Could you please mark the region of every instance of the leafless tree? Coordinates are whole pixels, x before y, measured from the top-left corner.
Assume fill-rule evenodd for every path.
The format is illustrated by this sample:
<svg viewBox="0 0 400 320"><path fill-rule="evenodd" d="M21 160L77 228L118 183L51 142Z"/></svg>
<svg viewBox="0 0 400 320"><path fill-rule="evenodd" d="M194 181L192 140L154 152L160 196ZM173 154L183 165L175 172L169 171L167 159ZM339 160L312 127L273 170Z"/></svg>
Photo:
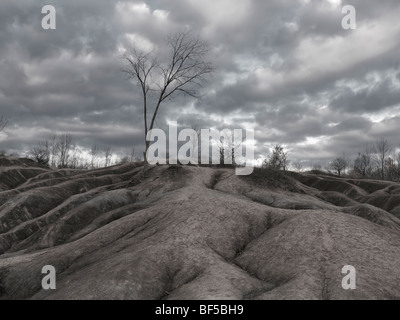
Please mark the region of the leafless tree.
<svg viewBox="0 0 400 320"><path fill-rule="evenodd" d="M301 161L297 160L296 160L292 162L291 165L296 172L302 172L303 170L303 165Z"/></svg>
<svg viewBox="0 0 400 320"><path fill-rule="evenodd" d="M236 165L235 158L235 152L237 149L241 144L241 142L239 142L235 141L233 134L229 131L230 130L226 131L222 130L222 135L218 144L218 146L220 154L220 164L224 164L223 165L227 164Z"/></svg>
<svg viewBox="0 0 400 320"><path fill-rule="evenodd" d="M176 94L181 93L195 98L199 98L199 94L196 90L204 85L207 80L207 76L213 72L213 68L210 62L205 61L205 57L209 50L209 46L207 42L195 36L189 31L186 30L172 35L167 38L167 45L170 51L168 61L161 63L158 60L162 57L153 51L145 52L135 47L123 57L126 63L126 68L122 71L127 74L130 79L136 80L143 98L143 102L146 152L150 144L146 138L149 131L152 130L161 105L167 99L172 99ZM155 97L154 104L150 103L150 95ZM147 162L145 151L144 161Z"/></svg>
<svg viewBox="0 0 400 320"><path fill-rule="evenodd" d="M287 150L286 152L282 152L282 169L285 171L287 171L288 167L290 163L290 159L289 161L288 156L289 152Z"/></svg>
<svg viewBox="0 0 400 320"><path fill-rule="evenodd" d="M130 162L129 157L127 156L123 156L123 157L119 159L118 164L125 164Z"/></svg>
<svg viewBox="0 0 400 320"><path fill-rule="evenodd" d="M58 166L61 168L67 168L68 166L69 161L70 153L73 147L72 137L71 135L67 133L63 133L58 136L57 139L56 145L57 149L57 153L59 160Z"/></svg>
<svg viewBox="0 0 400 320"><path fill-rule="evenodd" d="M317 171L321 171L322 169L322 164L319 162L314 163L312 160L311 163L312 170Z"/></svg>
<svg viewBox="0 0 400 320"><path fill-rule="evenodd" d="M397 180L398 174L398 168L396 163L396 159L389 156L385 164L386 180L390 180L393 181ZM395 157L395 153L393 156Z"/></svg>
<svg viewBox="0 0 400 320"><path fill-rule="evenodd" d="M134 145L131 149L131 152L129 158L129 162L135 162L136 160L135 149Z"/></svg>
<svg viewBox="0 0 400 320"><path fill-rule="evenodd" d="M372 147L368 144L367 143L363 152L358 154L357 158L354 160L353 165L353 169L355 173L359 176L363 177L367 177L371 175L373 169L372 166L372 159L373 147Z"/></svg>
<svg viewBox="0 0 400 320"><path fill-rule="evenodd" d="M345 157L346 156L342 156L334 159L330 164L330 168L336 172L338 176L342 176L341 175L345 170L347 166L347 161Z"/></svg>
<svg viewBox="0 0 400 320"><path fill-rule="evenodd" d="M394 156L395 160L396 172L396 179L397 181L400 180L400 151L398 151Z"/></svg>
<svg viewBox="0 0 400 320"><path fill-rule="evenodd" d="M268 159L265 159L262 166L271 169L278 170L282 170L286 171L289 165L288 152L285 152L282 146L278 144L276 145L275 145Z"/></svg>
<svg viewBox="0 0 400 320"><path fill-rule="evenodd" d="M0 132L1 132L9 125L9 121L8 118L3 115L0 115Z"/></svg>
<svg viewBox="0 0 400 320"><path fill-rule="evenodd" d="M49 147L50 159L50 163L51 167L55 167L56 165L58 150L59 149L58 144L58 138L56 134L52 134L49 138Z"/></svg>
<svg viewBox="0 0 400 320"><path fill-rule="evenodd" d="M111 147L107 147L102 151L104 152L105 160L105 167L108 167L110 165L111 161L112 154L111 149Z"/></svg>
<svg viewBox="0 0 400 320"><path fill-rule="evenodd" d="M68 167L73 169L84 168L82 156L81 155L82 153L80 149L75 145L72 146L70 154L71 153L69 161Z"/></svg>
<svg viewBox="0 0 400 320"><path fill-rule="evenodd" d="M95 144L91 146L90 154L91 158L90 159L91 169L94 169L95 167L95 163L97 159L98 153L98 148L96 144Z"/></svg>
<svg viewBox="0 0 400 320"><path fill-rule="evenodd" d="M191 128L194 132L192 136L190 138L192 142L192 150L193 154L190 156L194 159L194 163L195 163L199 164L201 161L201 129L199 126L191 125Z"/></svg>
<svg viewBox="0 0 400 320"><path fill-rule="evenodd" d="M48 165L49 163L50 158L49 141L45 140L41 141L37 144L38 145L32 147L29 153L32 158L40 164L44 165Z"/></svg>
<svg viewBox="0 0 400 320"><path fill-rule="evenodd" d="M122 164L131 163L136 161L140 161L141 160L136 154L136 149L134 145L130 150L130 154L128 155L126 155L119 159L118 164Z"/></svg>
<svg viewBox="0 0 400 320"><path fill-rule="evenodd" d="M380 176L383 181L385 178L385 164L386 164L392 150L392 149L387 139L386 139L382 137L376 141L375 145L376 161L379 167Z"/></svg>

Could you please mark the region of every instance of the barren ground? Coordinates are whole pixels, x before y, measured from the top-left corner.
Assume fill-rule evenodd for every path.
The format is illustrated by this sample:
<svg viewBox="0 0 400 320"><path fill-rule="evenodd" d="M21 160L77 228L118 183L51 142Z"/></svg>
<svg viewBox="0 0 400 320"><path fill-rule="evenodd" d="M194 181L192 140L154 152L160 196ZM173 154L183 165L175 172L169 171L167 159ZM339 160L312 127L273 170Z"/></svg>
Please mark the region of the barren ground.
<svg viewBox="0 0 400 320"><path fill-rule="evenodd" d="M259 175L258 171L249 177L237 177L233 169L186 166L150 166L145 172L137 163L89 171L45 169L28 162L0 160L0 299L400 299L400 184L391 182L344 179L334 177L291 173L285 178ZM41 269L44 265L53 265L57 272L57 290L43 290ZM341 272L344 265L353 265L357 271L357 290L344 290L341 285L344 276Z"/></svg>

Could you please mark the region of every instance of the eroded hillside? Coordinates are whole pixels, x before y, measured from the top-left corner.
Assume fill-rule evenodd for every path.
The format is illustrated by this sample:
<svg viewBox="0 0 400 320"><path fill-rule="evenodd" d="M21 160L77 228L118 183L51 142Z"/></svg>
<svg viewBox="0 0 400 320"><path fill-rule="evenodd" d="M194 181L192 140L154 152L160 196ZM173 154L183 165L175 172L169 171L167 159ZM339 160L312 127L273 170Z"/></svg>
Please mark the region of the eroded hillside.
<svg viewBox="0 0 400 320"><path fill-rule="evenodd" d="M0 299L400 299L400 184L368 180L355 180L307 174L290 174L280 186L269 178L256 176L238 177L232 169L183 166L151 166L144 171L137 163L89 171L45 169L15 162L0 166ZM57 272L57 290L43 290L41 269L44 265L53 265ZM341 283L344 276L341 272L344 265L353 265L357 271L357 290L343 290Z"/></svg>

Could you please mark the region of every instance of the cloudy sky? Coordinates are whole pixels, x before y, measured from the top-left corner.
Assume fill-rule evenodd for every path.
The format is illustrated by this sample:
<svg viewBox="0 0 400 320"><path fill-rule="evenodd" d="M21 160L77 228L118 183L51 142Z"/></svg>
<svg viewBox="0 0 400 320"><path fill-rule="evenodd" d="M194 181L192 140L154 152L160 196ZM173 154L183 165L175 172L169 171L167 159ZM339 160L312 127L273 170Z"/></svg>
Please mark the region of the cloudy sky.
<svg viewBox="0 0 400 320"><path fill-rule="evenodd" d="M69 132L80 147L87 148L96 143L100 148L110 145L115 153L124 154L134 145L138 151L143 149L143 125L140 93L121 71L123 64L120 54L133 45L152 48L164 48L166 35L189 28L209 42L211 49L209 58L217 70L203 91L203 99L178 98L165 104L157 121L157 127L164 127L169 120L177 121L182 128L195 125L205 128L255 128L257 156L261 158L273 144L281 143L290 151L290 159L312 160L327 159L345 153L350 156L362 150L365 144L384 136L395 146L400 144L400 1L396 0L257 0L159 0L137 1L91 0L0 0L0 113L11 119L11 125L0 136L0 149L24 155L31 145L55 132ZM346 5L354 5L357 13L357 30L342 29L342 8ZM56 30L43 30L41 8L49 3L56 8Z"/></svg>

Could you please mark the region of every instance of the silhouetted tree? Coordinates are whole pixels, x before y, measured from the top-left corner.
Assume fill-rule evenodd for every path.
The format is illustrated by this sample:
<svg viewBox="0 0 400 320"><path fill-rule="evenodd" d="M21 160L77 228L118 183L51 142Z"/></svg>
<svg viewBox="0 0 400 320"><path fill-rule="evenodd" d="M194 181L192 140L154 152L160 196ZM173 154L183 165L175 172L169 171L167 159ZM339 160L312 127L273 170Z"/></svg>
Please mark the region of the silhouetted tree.
<svg viewBox="0 0 400 320"><path fill-rule="evenodd" d="M191 163L198 164L201 162L201 129L199 126L191 125L191 129L195 132L190 138L192 142L192 150L193 154L191 155L194 161Z"/></svg>
<svg viewBox="0 0 400 320"><path fill-rule="evenodd" d="M365 177L369 177L371 174L373 169L372 166L372 156L373 148L371 147L367 144L363 152L358 154L357 158L354 160L353 165L353 169L357 176Z"/></svg>
<svg viewBox="0 0 400 320"><path fill-rule="evenodd" d="M96 144L92 145L90 152L91 160L90 159L91 168L93 169L95 168L95 164L98 154L98 148Z"/></svg>
<svg viewBox="0 0 400 320"><path fill-rule="evenodd" d="M111 149L111 147L107 147L102 151L104 152L105 160L105 167L108 167L110 165L111 161L112 154Z"/></svg>
<svg viewBox="0 0 400 320"><path fill-rule="evenodd" d="M303 169L303 165L301 161L297 160L295 162L294 160L291 164L291 168L292 166L293 168L296 172L301 172Z"/></svg>
<svg viewBox="0 0 400 320"><path fill-rule="evenodd" d="M375 146L376 157L376 161L379 167L380 178L383 180L385 179L385 165L387 162L389 156L392 149L387 139L386 139L382 137L380 139L376 141Z"/></svg>
<svg viewBox="0 0 400 320"><path fill-rule="evenodd" d="M230 165L236 165L235 160L235 152L237 149L241 144L241 142L239 142L235 141L234 137L230 131L228 130L222 130L222 134L219 141L218 146L220 154L220 164L223 165L229 164Z"/></svg>
<svg viewBox="0 0 400 320"><path fill-rule="evenodd" d="M278 144L273 147L272 154L271 154L268 159L264 160L263 165L263 167L267 167L271 169L279 170L283 170L286 171L288 167L289 163L288 156L288 152L285 152L283 148L280 144Z"/></svg>
<svg viewBox="0 0 400 320"><path fill-rule="evenodd" d="M56 134L52 134L49 138L49 147L50 159L50 163L51 167L55 167L56 165L57 160L58 144L58 139Z"/></svg>
<svg viewBox="0 0 400 320"><path fill-rule="evenodd" d="M345 170L347 166L347 161L345 157L343 156L342 156L334 159L330 164L330 168L337 173L338 176L342 176L341 175Z"/></svg>
<svg viewBox="0 0 400 320"><path fill-rule="evenodd" d="M130 79L136 80L143 98L145 145L146 145L145 156L145 162L147 162L146 153L149 147L149 142L146 138L149 131L152 130L161 105L167 99L172 99L177 93L181 93L196 98L200 97L196 89L206 84L207 76L213 72L213 68L211 64L205 61L205 57L209 50L209 44L198 37L193 36L189 31L185 31L171 35L167 39L167 45L170 50L168 59L169 61L162 63L159 62L160 56L153 51L145 52L135 47L128 53L124 55L124 59L127 65L123 71L127 74ZM150 94L156 98L152 109L150 111Z"/></svg>
<svg viewBox="0 0 400 320"><path fill-rule="evenodd" d="M40 164L44 165L48 165L49 163L50 158L49 141L45 140L41 141L37 144L38 145L32 147L29 153L32 158Z"/></svg>
<svg viewBox="0 0 400 320"><path fill-rule="evenodd" d="M56 150L59 161L58 166L61 168L67 168L69 163L70 153L73 147L72 137L69 133L64 133L57 136L56 146Z"/></svg>
<svg viewBox="0 0 400 320"><path fill-rule="evenodd" d="M84 161L81 156L82 153L80 149L75 145L72 146L69 159L68 167L74 169L86 169L88 166L85 165Z"/></svg>

